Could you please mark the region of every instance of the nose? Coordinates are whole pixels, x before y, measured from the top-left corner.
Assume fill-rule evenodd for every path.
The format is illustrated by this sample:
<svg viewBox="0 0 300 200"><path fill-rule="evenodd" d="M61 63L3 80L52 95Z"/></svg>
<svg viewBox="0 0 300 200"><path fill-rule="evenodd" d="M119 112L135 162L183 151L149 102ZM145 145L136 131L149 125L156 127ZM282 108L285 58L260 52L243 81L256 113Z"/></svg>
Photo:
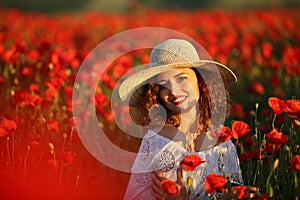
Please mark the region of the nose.
<svg viewBox="0 0 300 200"><path fill-rule="evenodd" d="M170 95L175 96L176 96L176 92L177 93L179 89L178 84L176 81L170 81L169 86L169 91Z"/></svg>

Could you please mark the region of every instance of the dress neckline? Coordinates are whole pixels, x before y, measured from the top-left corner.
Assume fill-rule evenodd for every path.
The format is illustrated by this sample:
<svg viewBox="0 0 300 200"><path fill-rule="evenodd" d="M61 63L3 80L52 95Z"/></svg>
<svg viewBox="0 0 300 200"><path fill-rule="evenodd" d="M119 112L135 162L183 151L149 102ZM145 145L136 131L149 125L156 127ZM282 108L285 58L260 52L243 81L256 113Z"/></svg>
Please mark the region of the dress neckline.
<svg viewBox="0 0 300 200"><path fill-rule="evenodd" d="M215 149L222 147L228 143L232 142L231 141L231 140L224 142L222 142L210 148L202 150L203 151L193 151L195 152L189 151L182 146L176 142L168 138L161 135L160 135L154 131L152 130L148 130L147 134L146 135L150 134L149 135L151 136L148 136L149 138L154 136L158 137L168 143L170 143L174 144L180 148L181 149L189 153L203 153L214 150Z"/></svg>

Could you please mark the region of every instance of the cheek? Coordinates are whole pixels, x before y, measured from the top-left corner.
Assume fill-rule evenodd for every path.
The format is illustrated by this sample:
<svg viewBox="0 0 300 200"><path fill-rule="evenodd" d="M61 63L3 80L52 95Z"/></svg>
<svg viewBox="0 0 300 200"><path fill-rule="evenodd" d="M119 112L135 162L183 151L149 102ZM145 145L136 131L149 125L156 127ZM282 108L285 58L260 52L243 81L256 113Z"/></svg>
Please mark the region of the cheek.
<svg viewBox="0 0 300 200"><path fill-rule="evenodd" d="M165 100L167 97L167 93L163 90L159 91L158 94L159 98L163 101L165 101Z"/></svg>
<svg viewBox="0 0 300 200"><path fill-rule="evenodd" d="M193 92L196 98L199 99L200 98L200 94L198 86L199 85L193 87Z"/></svg>

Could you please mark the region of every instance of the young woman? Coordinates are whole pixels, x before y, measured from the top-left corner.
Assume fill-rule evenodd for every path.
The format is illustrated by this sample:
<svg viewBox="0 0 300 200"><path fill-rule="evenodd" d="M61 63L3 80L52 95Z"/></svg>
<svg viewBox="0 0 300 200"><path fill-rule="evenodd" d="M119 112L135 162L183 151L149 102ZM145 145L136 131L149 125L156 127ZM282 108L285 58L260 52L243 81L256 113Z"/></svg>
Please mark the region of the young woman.
<svg viewBox="0 0 300 200"><path fill-rule="evenodd" d="M242 185L243 181L235 147L231 141L219 142L216 133L222 125L228 111L227 107L228 93L225 86L229 83L236 81L236 77L230 69L219 63L209 60L201 60L192 44L185 40L169 39L160 44L153 49L150 56L150 68L132 75L121 84L119 94L122 99L130 98L131 114L134 121L145 128L146 133L143 139L137 156L132 168L132 174L130 178L124 199L189 199L204 199L214 197L220 199L234 197L233 193L207 195L204 189L204 181L206 176L213 173L225 176L234 184ZM193 182L192 191L188 198L186 180L191 173L180 168L180 162L187 154L197 154L204 162L192 171ZM179 193L175 195L167 195L161 187L160 181L165 178L176 181L179 188ZM247 198L253 198L256 191L256 187L247 187Z"/></svg>

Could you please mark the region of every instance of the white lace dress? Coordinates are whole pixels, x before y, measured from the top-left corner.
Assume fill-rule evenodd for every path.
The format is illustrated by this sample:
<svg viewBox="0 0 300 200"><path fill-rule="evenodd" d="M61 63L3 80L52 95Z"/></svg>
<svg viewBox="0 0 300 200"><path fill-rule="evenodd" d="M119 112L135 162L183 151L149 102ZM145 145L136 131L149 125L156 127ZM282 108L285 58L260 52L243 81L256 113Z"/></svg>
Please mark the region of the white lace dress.
<svg viewBox="0 0 300 200"><path fill-rule="evenodd" d="M235 146L231 141L224 142L210 149L199 152L189 152L176 142L157 134L153 131L149 130L145 136L140 147L139 152L131 169L132 173L127 188L124 198L124 200L155 200L151 193L152 171L159 169L163 171L166 178L176 181L176 172L179 165L184 156L188 154L198 154L205 162L200 165L192 172L193 184L193 194L200 196L200 199L209 199L209 196L205 193L204 184L205 177L210 174L214 173L228 177L231 181L239 184L243 184L241 172ZM188 175L187 171L183 171L184 180L187 180ZM191 199L196 199L196 197L192 197Z"/></svg>

